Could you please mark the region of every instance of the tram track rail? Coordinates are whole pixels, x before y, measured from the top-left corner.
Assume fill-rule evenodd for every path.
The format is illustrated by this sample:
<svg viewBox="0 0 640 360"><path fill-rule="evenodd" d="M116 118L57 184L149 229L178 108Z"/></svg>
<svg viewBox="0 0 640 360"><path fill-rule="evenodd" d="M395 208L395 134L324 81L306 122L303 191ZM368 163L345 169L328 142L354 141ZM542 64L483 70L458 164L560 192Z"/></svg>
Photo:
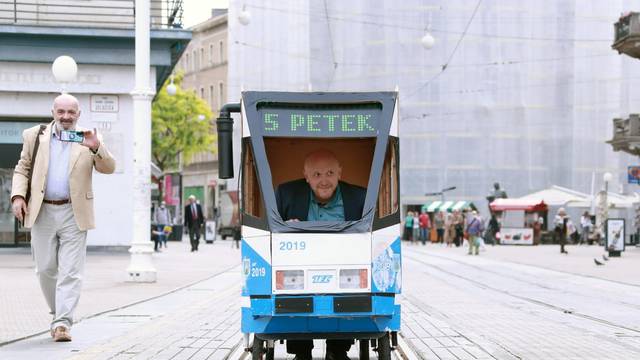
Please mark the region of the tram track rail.
<svg viewBox="0 0 640 360"><path fill-rule="evenodd" d="M618 324L608 320L599 317L576 311L570 308L528 296L519 294L482 282L477 278L472 278L461 274L463 271L459 273L448 270L442 267L411 255L405 252L403 258L411 260L436 270L442 273L464 280L474 286L512 297L520 300L580 318L618 329L625 330L636 334L640 334L640 329L633 328L622 324ZM559 290L549 286L545 286L537 282L528 280L494 271L478 266L472 265L460 260L419 251L421 255L439 259L468 267L476 271L480 271L494 275L503 277L547 290ZM626 302L611 300L610 303L617 303L635 309L638 305L629 306ZM603 281L608 280L599 279Z"/></svg>
<svg viewBox="0 0 640 360"><path fill-rule="evenodd" d="M423 359L414 350L404 339L399 333L398 336L398 346L391 351L391 360L416 360ZM245 349L243 344L244 340L240 339L232 348L228 355L222 359L225 360L251 360L251 353ZM370 357L370 359L375 359L375 357Z"/></svg>

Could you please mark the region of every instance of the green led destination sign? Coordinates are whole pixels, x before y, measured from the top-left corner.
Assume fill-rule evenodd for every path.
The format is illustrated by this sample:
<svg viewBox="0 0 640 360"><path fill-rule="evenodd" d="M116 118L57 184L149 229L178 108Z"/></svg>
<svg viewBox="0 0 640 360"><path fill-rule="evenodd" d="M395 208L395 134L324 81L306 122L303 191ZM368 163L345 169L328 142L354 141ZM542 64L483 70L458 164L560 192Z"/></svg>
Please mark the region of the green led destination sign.
<svg viewBox="0 0 640 360"><path fill-rule="evenodd" d="M302 107L280 108L273 107L260 109L259 113L262 129L264 136L292 136L315 137L348 137L377 136L381 110L368 104L364 106L351 106L347 108L334 107L300 108Z"/></svg>

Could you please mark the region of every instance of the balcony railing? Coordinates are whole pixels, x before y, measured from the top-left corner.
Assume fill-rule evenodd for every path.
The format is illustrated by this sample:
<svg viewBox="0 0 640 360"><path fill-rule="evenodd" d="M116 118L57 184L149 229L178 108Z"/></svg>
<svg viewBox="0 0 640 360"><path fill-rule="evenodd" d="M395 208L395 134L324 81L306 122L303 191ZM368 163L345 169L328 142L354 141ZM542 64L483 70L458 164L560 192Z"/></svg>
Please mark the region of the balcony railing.
<svg viewBox="0 0 640 360"><path fill-rule="evenodd" d="M102 28L133 29L135 24L135 0L0 0L0 24L27 25ZM151 6L151 28L182 28L182 0L150 0Z"/></svg>

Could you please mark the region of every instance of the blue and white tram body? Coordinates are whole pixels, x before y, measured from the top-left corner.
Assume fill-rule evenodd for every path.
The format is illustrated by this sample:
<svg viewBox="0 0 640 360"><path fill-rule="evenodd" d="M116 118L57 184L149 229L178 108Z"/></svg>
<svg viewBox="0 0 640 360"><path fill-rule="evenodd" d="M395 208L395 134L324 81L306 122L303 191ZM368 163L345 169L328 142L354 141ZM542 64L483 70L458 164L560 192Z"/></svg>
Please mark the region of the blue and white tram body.
<svg viewBox="0 0 640 360"><path fill-rule="evenodd" d="M401 292L402 276L399 199L398 97L396 92L338 93L243 92L240 105L242 122L242 155L239 187L241 198L242 313L241 331L263 340L320 338L377 339L400 330L401 308L398 297ZM358 183L367 190L363 214L361 220L344 222L284 221L277 210L274 189L280 182L301 176L303 155L317 147L329 147L340 159L345 180Z"/></svg>

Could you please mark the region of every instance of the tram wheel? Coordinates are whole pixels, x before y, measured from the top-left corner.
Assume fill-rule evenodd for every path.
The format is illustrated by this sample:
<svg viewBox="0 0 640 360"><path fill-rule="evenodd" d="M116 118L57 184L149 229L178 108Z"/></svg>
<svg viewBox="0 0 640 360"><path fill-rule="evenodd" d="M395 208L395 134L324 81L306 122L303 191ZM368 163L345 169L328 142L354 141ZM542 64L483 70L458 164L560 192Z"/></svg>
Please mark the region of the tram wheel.
<svg viewBox="0 0 640 360"><path fill-rule="evenodd" d="M274 360L274 347L270 348L267 348L266 353L265 360Z"/></svg>
<svg viewBox="0 0 640 360"><path fill-rule="evenodd" d="M359 342L359 359L362 360L369 360L369 339L360 339Z"/></svg>
<svg viewBox="0 0 640 360"><path fill-rule="evenodd" d="M391 358L391 350L389 334L387 332L386 334L379 338L377 342L377 347L378 359L381 360L390 360Z"/></svg>
<svg viewBox="0 0 640 360"><path fill-rule="evenodd" d="M256 337L254 336L251 355L252 353L252 360L261 360L263 359L264 349L264 342Z"/></svg>

